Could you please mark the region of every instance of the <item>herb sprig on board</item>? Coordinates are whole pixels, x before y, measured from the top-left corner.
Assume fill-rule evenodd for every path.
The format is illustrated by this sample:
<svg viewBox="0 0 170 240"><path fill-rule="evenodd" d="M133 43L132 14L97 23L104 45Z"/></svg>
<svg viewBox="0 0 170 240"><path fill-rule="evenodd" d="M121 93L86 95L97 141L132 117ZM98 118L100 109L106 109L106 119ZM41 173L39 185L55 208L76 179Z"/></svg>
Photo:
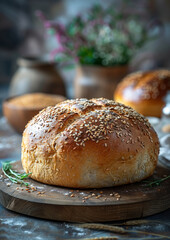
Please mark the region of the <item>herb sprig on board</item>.
<svg viewBox="0 0 170 240"><path fill-rule="evenodd" d="M164 181L170 178L170 175L167 176L159 179L156 179L152 181L146 180L142 182L147 183L147 185L145 186L151 187L158 186Z"/></svg>
<svg viewBox="0 0 170 240"><path fill-rule="evenodd" d="M22 185L28 186L29 184L29 183L24 181L24 179L28 178L28 176L32 173L25 174L27 173L23 173L21 174L13 170L12 171L12 167L11 163L13 162L3 162L2 165L2 170L5 175L6 176L8 177L10 181L14 183L18 183Z"/></svg>

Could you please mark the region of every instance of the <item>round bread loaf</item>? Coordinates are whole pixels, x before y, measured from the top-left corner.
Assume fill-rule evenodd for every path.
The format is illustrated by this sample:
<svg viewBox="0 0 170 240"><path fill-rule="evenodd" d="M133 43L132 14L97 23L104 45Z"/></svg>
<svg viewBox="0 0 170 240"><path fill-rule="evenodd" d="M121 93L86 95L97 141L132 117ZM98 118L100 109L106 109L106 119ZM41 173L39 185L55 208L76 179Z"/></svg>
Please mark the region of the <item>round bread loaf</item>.
<svg viewBox="0 0 170 240"><path fill-rule="evenodd" d="M120 82L115 91L114 96L114 100L119 102L130 106L136 110L138 112L144 115L145 116L150 116L161 117L162 111L162 109L165 104L164 99L167 93L170 88L170 71L166 70L154 70L156 71L143 72L139 72L131 74L127 76Z"/></svg>
<svg viewBox="0 0 170 240"><path fill-rule="evenodd" d="M38 181L49 184L67 187L82 188L95 188L108 187L131 183L139 181L152 175L157 163L159 148L159 143L157 135L149 123L148 120L131 108L122 104L102 98L89 100L85 99L68 100L58 104L53 107L49 107L43 110L28 123L23 134L22 143L22 164L24 169L27 173L31 172L30 177Z"/></svg>

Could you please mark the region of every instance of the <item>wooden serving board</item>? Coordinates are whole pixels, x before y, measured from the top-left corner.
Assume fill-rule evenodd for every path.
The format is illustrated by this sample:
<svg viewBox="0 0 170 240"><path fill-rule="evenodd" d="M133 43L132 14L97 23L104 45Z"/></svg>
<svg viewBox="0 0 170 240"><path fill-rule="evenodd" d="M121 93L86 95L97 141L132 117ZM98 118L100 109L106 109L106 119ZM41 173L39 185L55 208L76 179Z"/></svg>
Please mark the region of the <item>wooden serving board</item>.
<svg viewBox="0 0 170 240"><path fill-rule="evenodd" d="M10 210L35 217L54 220L74 222L99 222L139 218L161 212L169 208L170 206L170 178L160 184L160 186L153 187L149 187L143 182L110 188L98 189L91 189L87 190L81 189L72 189L52 186L43 184L30 179L27 181L31 184L29 190L25 187L12 183L5 177L0 169L0 203L6 208ZM157 179L170 174L170 171L164 167L158 166L153 176L146 180L150 180ZM23 171L20 160L13 164L13 168L19 172Z"/></svg>

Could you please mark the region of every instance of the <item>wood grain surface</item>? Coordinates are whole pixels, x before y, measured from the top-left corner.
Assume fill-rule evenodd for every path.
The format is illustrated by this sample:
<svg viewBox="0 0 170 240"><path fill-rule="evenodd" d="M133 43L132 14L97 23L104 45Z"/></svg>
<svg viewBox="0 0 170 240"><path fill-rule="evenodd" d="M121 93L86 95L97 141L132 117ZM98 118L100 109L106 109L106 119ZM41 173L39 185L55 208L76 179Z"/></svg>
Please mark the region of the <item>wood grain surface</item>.
<svg viewBox="0 0 170 240"><path fill-rule="evenodd" d="M100 222L138 218L151 215L165 210L170 207L170 178L160 184L160 186L152 187L148 187L146 183L142 182L112 188L96 189L90 189L86 190L82 189L71 189L46 185L35 181L31 179L27 179L30 184L28 188L12 183L3 175L2 170L0 170L0 203L6 208L10 210L35 217L54 220L74 222ZM158 166L153 176L146 180L150 180L157 179L170 174L169 170L161 166ZM23 172L20 160L19 162L13 163L13 168L19 172Z"/></svg>

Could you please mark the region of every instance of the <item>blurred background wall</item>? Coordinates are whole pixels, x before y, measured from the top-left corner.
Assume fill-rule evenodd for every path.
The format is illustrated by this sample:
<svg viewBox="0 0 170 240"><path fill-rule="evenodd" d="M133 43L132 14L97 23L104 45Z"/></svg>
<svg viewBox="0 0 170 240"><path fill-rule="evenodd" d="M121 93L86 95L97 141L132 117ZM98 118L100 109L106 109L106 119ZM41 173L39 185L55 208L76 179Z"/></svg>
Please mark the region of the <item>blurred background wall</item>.
<svg viewBox="0 0 170 240"><path fill-rule="evenodd" d="M16 59L21 56L30 55L38 56L40 55L48 58L48 54L55 44L55 40L45 34L41 21L36 17L35 12L37 10L42 10L48 19L57 19L59 18L65 21L76 14L83 12L95 3L106 4L111 3L114 9L125 8L131 14L136 13L144 18L152 19L153 18L160 19L164 25L163 29L159 37L143 47L139 53L132 59L131 66L132 71L143 69L145 70L157 68L170 68L170 60L169 56L170 48L170 0L131 0L127 1L117 0L104 1L90 0L83 1L77 0L29 0L1 0L0 3L0 90L1 99L8 95L8 86L10 83L11 78L17 68ZM68 93L69 97L73 97L71 93L72 81L74 77L74 69L68 75L68 71L61 71L67 83Z"/></svg>

